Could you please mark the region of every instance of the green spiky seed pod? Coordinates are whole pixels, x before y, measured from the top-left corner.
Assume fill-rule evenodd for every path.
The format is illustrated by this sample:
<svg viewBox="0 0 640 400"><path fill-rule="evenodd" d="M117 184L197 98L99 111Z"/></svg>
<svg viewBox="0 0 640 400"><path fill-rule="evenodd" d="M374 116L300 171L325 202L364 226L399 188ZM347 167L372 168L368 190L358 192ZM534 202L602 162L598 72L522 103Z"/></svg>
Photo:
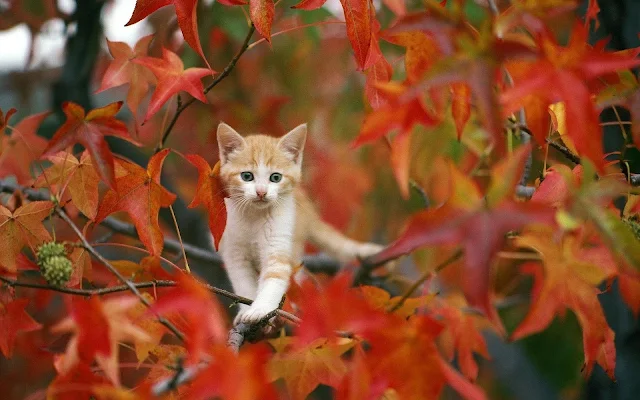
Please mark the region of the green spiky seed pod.
<svg viewBox="0 0 640 400"><path fill-rule="evenodd" d="M42 274L50 285L60 287L65 285L70 279L73 269L72 262L65 256L56 255L45 259L40 266Z"/></svg>
<svg viewBox="0 0 640 400"><path fill-rule="evenodd" d="M52 257L61 256L66 256L66 252L64 244L53 242L49 242L41 245L37 250L36 255L37 259L37 263L40 267L47 260Z"/></svg>
<svg viewBox="0 0 640 400"><path fill-rule="evenodd" d="M623 222L629 227L630 227L636 239L640 240L640 222L637 221L632 219L623 219Z"/></svg>

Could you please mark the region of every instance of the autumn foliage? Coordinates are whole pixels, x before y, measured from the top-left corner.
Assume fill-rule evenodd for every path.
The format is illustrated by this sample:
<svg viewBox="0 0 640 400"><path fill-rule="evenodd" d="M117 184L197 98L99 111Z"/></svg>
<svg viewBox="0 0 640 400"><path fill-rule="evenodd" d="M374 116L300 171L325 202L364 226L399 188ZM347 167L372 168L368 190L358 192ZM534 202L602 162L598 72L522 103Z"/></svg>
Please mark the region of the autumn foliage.
<svg viewBox="0 0 640 400"><path fill-rule="evenodd" d="M340 399L435 399L444 396L447 385L465 399L494 398L496 387L483 367L492 356L484 336L488 333L516 343L545 331L568 311L576 317L582 339L581 363L572 372L587 379L596 367L616 379L616 333L608 324L599 297L615 284L636 319L640 310L640 176L629 172L625 151L640 145L638 49L610 52L604 42L588 43L588 35L598 24L598 3L589 0L586 15L577 14L578 1L466 1L340 0L341 13L322 12L325 1L223 0L212 6L196 0L137 0L127 26L164 13L185 41L165 31L142 37L133 46L107 38L94 79L94 92L111 99L91 109L69 100L60 105L64 117L49 140L37 135L49 112L16 117L11 105L0 114L0 270L0 391L9 398L88 399L212 398L235 399L305 399L321 384L332 388L331 396ZM179 200L202 215L213 236L211 249L199 249L213 259L227 220L213 129L221 119L248 131L279 135L305 119L312 123L305 156L305 185L326 220L356 238L385 237L388 244L380 254L345 267L333 277L322 274L292 285L278 319L285 327L271 337L248 337L239 350L227 346L227 335L232 326L220 296L246 302L199 278L190 266L194 252L167 250L167 241L183 243L180 233L193 227L181 225L173 208ZM600 112L611 106L631 110L625 150L605 155ZM143 167L113 149L122 140L148 156ZM51 242L61 243L61 255L39 250Z"/></svg>

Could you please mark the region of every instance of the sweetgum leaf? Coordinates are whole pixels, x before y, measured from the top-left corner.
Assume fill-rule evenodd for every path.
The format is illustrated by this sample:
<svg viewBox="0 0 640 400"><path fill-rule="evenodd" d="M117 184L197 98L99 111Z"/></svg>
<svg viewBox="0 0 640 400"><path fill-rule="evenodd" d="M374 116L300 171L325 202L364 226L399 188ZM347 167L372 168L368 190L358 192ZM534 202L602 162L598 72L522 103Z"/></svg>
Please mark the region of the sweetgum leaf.
<svg viewBox="0 0 640 400"><path fill-rule="evenodd" d="M352 348L354 344L353 340L346 339L337 343L327 343L326 339L319 339L300 349L279 350L269 361L269 369L272 380L283 379L292 400L304 400L320 384L336 386L348 371L344 361L341 357L343 353ZM283 337L270 341L276 349L286 347L286 343L294 339Z"/></svg>
<svg viewBox="0 0 640 400"><path fill-rule="evenodd" d="M109 380L117 386L120 382L119 371L119 357L118 344L123 341L150 340L149 335L137 326L133 324L128 314L129 310L140 301L134 296L121 296L102 301L97 297L93 297L87 300L78 298L73 300L70 315L51 328L55 332L72 332L73 336L67 345L66 352L55 361L55 365L60 374L64 375L71 371L79 364L90 364L95 360L102 369Z"/></svg>
<svg viewBox="0 0 640 400"><path fill-rule="evenodd" d="M44 112L26 117L17 124L11 130L11 135L4 134L0 139L0 176L9 176L14 175L19 184L25 184L30 183L32 178L31 169L33 162L39 159L47 145L47 141L44 138L37 135L37 131L42 122L52 113ZM6 119L0 129L0 133L5 130ZM12 114L10 109L5 118L8 120ZM0 109L0 124L2 115Z"/></svg>
<svg viewBox="0 0 640 400"><path fill-rule="evenodd" d="M35 187L50 187L50 185L57 185L61 188L67 188L74 205L85 215L91 219L95 218L98 205L98 186L100 178L94 168L88 152L84 151L79 160L70 153L60 152L47 158L53 162L53 165L44 171L36 180L34 184Z"/></svg>
<svg viewBox="0 0 640 400"><path fill-rule="evenodd" d="M177 286L164 292L147 313L174 315L186 337L186 346L189 352L189 359L197 362L211 339L217 344L226 340L227 334L224 315L219 303L205 286L190 275L179 273L175 278Z"/></svg>
<svg viewBox="0 0 640 400"><path fill-rule="evenodd" d="M571 309L576 315L583 330L583 340L585 355L585 372L588 377L596 361L613 378L616 353L614 342L614 332L608 325L597 297L599 291L597 285L614 272L592 262L593 257L582 259L575 239L569 235L560 242L554 241L550 232L536 232L523 235L515 240L517 245L535 250L542 256L544 271L536 264L530 263L523 266L523 272L533 274L535 281L533 292L534 302L527 316L511 335L514 340L545 329L551 322L555 315L560 314L567 308Z"/></svg>
<svg viewBox="0 0 640 400"><path fill-rule="evenodd" d="M210 230L213 236L215 248L218 249L219 244L225 229L227 215L226 208L224 201L224 188L219 178L220 162L216 163L212 169L202 157L196 155L186 155L187 160L198 169L199 174L195 197L188 207L192 208L202 204L207 211Z"/></svg>
<svg viewBox="0 0 640 400"><path fill-rule="evenodd" d="M45 201L37 201L23 205L13 212L0 204L0 266L12 273L16 272L18 256L25 244L35 250L36 246L44 242L52 241L49 233L43 225L42 220L49 216L54 206L53 202Z"/></svg>
<svg viewBox="0 0 640 400"><path fill-rule="evenodd" d="M114 159L104 136L113 136L132 141L125 124L114 117L120 109L123 102L115 102L101 108L94 109L86 113L83 107L73 102L68 101L63 104L62 108L67 118L65 122L55 133L44 152L43 156L49 156L65 150L70 146L78 143L84 146L91 156L93 164L101 178L112 188L115 186Z"/></svg>
<svg viewBox="0 0 640 400"><path fill-rule="evenodd" d="M29 303L29 299L18 299L5 303L0 302L0 352L7 358L11 358L16 337L19 332L26 332L40 329L42 326L26 313L25 308Z"/></svg>
<svg viewBox="0 0 640 400"><path fill-rule="evenodd" d="M134 59L147 56L149 46L153 38L153 34L140 38L132 50L125 42L112 42L107 39L107 43L110 53L113 58L103 76L100 88L96 92L101 92L108 89L126 84L129 84L129 89L127 94L126 103L132 113L137 114L140 103L149 91L149 85L157 82L154 76L147 68L133 62Z"/></svg>
<svg viewBox="0 0 640 400"><path fill-rule="evenodd" d="M208 102L203 92L204 88L201 79L206 76L214 74L214 71L206 68L189 68L185 70L183 62L178 55L163 47L162 58L146 57L139 57L132 60L133 63L141 65L149 69L157 77L157 82L155 90L151 98L146 115L145 114L144 122L148 121L153 115L157 113L170 98L181 91L185 91L197 99L205 103Z"/></svg>
<svg viewBox="0 0 640 400"><path fill-rule="evenodd" d="M119 164L127 173L116 180L114 189L109 190L105 195L100 205L94 222L98 224L111 214L118 211L126 211L133 221L140 239L152 255L160 255L163 247L163 235L159 225L158 214L161 207L169 207L175 200L176 196L160 185L160 178L163 162L170 151L166 148L150 158L146 171L137 165L124 161L119 161Z"/></svg>
<svg viewBox="0 0 640 400"><path fill-rule="evenodd" d="M185 40L193 50L197 52L207 64L210 67L203 51L198 34L197 19L197 0L137 0L132 16L125 26L129 26L138 22L145 18L160 8L171 4L175 7L175 11L177 16L178 24Z"/></svg>

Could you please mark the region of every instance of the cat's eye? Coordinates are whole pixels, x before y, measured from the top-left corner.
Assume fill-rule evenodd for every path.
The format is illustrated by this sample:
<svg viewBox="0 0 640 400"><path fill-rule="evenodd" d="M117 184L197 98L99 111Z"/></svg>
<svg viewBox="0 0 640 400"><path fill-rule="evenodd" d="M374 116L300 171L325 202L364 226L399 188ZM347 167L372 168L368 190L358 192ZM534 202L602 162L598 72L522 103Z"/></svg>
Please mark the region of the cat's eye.
<svg viewBox="0 0 640 400"><path fill-rule="evenodd" d="M246 171L245 172L241 172L241 179L246 182L253 181L254 179L253 173Z"/></svg>
<svg viewBox="0 0 640 400"><path fill-rule="evenodd" d="M281 181L282 179L282 174L278 173L272 173L270 176L269 180L274 183L277 183Z"/></svg>

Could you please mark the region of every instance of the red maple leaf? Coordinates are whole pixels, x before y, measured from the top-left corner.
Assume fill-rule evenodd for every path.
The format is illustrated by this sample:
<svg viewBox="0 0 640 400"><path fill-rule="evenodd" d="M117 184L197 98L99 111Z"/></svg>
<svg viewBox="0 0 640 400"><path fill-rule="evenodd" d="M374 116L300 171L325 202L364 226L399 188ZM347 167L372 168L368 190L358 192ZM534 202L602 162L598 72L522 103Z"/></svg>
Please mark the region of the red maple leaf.
<svg viewBox="0 0 640 400"><path fill-rule="evenodd" d="M209 222L209 227L214 239L214 244L217 250L225 229L227 214L224 199L224 188L219 177L220 163L218 162L212 169L209 165L203 158L197 155L186 155L187 160L195 166L198 170L199 174L195 197L188 207L192 208L202 204L207 211Z"/></svg>
<svg viewBox="0 0 640 400"><path fill-rule="evenodd" d="M197 400L215 397L226 399L249 400L257 399L274 400L279 398L274 386L270 381L266 368L267 362L271 353L267 346L263 344L244 346L238 355L223 344L214 345L211 355L212 360L208 365L189 386L185 393L186 398Z"/></svg>
<svg viewBox="0 0 640 400"><path fill-rule="evenodd" d="M34 187L50 187L57 184L61 192L68 188L73 204L85 215L91 219L95 218L98 204L98 184L100 179L97 174L91 162L88 152L84 151L79 160L71 154L66 152L60 152L47 158L53 162L52 166L48 168L38 177L34 183Z"/></svg>
<svg viewBox="0 0 640 400"><path fill-rule="evenodd" d="M490 281L490 264L494 255L505 243L507 232L518 230L527 225L537 223L552 225L554 222L555 210L546 204L517 202L511 199L514 189L520 178L529 148L524 147L502 163L497 164L492 171L493 180L484 200L479 189L475 183L451 165L451 178L453 182L450 198L443 206L426 210L415 215L399 238L380 253L374 256L372 262L380 262L409 253L420 247L447 244L460 244L465 252L463 290L470 305L479 308L495 323L498 328L502 327L498 316L490 301L489 291Z"/></svg>
<svg viewBox="0 0 640 400"><path fill-rule="evenodd" d="M7 358L11 358L15 342L16 337L19 332L26 332L40 329L41 325L35 321L26 313L25 308L29 304L29 299L18 299L5 303L0 303L0 352Z"/></svg>
<svg viewBox="0 0 640 400"><path fill-rule="evenodd" d="M185 41L200 55L210 69L209 64L203 52L198 34L197 19L197 0L137 0L133 13L129 21L124 25L127 26L137 23L160 8L169 5L174 5L179 27L183 34Z"/></svg>
<svg viewBox="0 0 640 400"><path fill-rule="evenodd" d="M343 273L330 281L326 287L320 289L310 280L305 280L301 286L301 293L305 293L297 301L302 322L296 329L295 343L296 347L302 347L319 338L335 338L335 331L347 331L359 335L363 335L383 328L388 319L387 314L382 310L374 308L358 289L351 289L352 276L348 273ZM349 304L349 307L336 307L335 304Z"/></svg>
<svg viewBox="0 0 640 400"><path fill-rule="evenodd" d="M50 112L44 112L26 117L10 129L11 135L3 135L0 139L0 176L8 176L15 175L16 179L19 184L25 184L31 181L32 176L31 171L32 163L39 158L47 145L46 139L37 135L37 131L42 122L50 115ZM0 130L2 134L7 126L8 120L13 113L9 110L3 123L0 109Z"/></svg>
<svg viewBox="0 0 640 400"><path fill-rule="evenodd" d="M206 104L207 100L203 92L204 88L201 80L204 76L211 75L215 72L205 68L189 68L185 70L183 62L178 55L163 47L162 59L151 57L140 57L133 60L133 63L142 65L149 69L157 77L157 85L150 101L144 122L148 120L174 95L181 91L185 91Z"/></svg>
<svg viewBox="0 0 640 400"><path fill-rule="evenodd" d="M135 58L147 56L149 45L153 39L153 35L149 35L139 39L133 50L125 42L112 42L107 40L110 53L114 59L112 60L103 76L101 86L95 93L126 84L130 84L126 101L127 105L135 116L142 100L146 95L149 89L149 84L154 84L156 80L152 73L146 68L133 62Z"/></svg>
<svg viewBox="0 0 640 400"><path fill-rule="evenodd" d="M377 22L375 16L375 9L371 0L340 0L344 13L348 37L355 55L356 61L360 70L366 70L377 62L382 53L372 51L372 41L377 42L377 38L374 33ZM327 0L304 0L292 7L297 9L312 10L322 7Z"/></svg>
<svg viewBox="0 0 640 400"><path fill-rule="evenodd" d="M105 195L99 208L94 222L98 224L109 215L118 211L126 211L133 221L140 239L152 255L160 255L163 248L163 235L159 225L158 214L161 207L169 207L175 200L176 196L160 185L160 177L163 163L169 152L166 148L151 157L146 170L135 164L119 160L119 164L126 172L115 181L115 189L109 190Z"/></svg>
<svg viewBox="0 0 640 400"><path fill-rule="evenodd" d="M394 173L402 194L406 198L409 193L409 172L411 132L415 125L420 124L427 126L433 126L440 122L440 118L429 111L421 98L415 97L405 103L397 100L404 93L405 87L387 83L387 96L389 100L387 105L380 107L366 116L358 136L352 144L354 148L377 140L394 131L399 131L391 142L391 161Z"/></svg>
<svg viewBox="0 0 640 400"><path fill-rule="evenodd" d="M211 339L216 343L225 341L227 334L224 315L219 303L205 286L191 275L179 272L176 276L177 286L165 291L149 310L149 313L160 314L168 314L176 317L170 317L185 332L186 340L186 346L189 352L189 360L194 361L199 361L201 355L205 350L207 344Z"/></svg>
<svg viewBox="0 0 640 400"><path fill-rule="evenodd" d="M530 100L528 105L538 109L531 112L537 116L547 116L547 106L560 101L565 101L567 134L575 144L580 155L587 157L603 172L605 164L602 143L602 130L599 124L598 112L592 99L589 84L597 78L610 73L640 65L640 59L635 58L635 53L610 53L603 50L592 48L587 41L588 32L583 25L576 23L567 46L561 46L550 31L542 31L537 38L538 47L541 53L540 60L526 64L521 76L514 76L515 86L504 91L501 97L506 113L511 113L526 104L522 101L531 96L538 99L533 104ZM545 143L548 132L543 129L533 131L534 138L541 145Z"/></svg>
<svg viewBox="0 0 640 400"><path fill-rule="evenodd" d="M108 379L116 385L120 382L118 370L119 366L119 357L118 344L123 341L150 340L149 335L131 322L127 312L139 302L138 298L131 296L120 296L102 301L97 297L92 297L88 300L76 298L71 304L70 315L53 327L52 332L72 332L73 336L67 345L66 352L55 361L55 365L60 374L64 375L71 371L79 364L91 365L94 359L103 370Z"/></svg>
<svg viewBox="0 0 640 400"><path fill-rule="evenodd" d="M23 205L13 212L0 204L0 266L10 272L15 272L16 270L18 256L25 245L30 246L33 250L38 245L45 241L50 241L51 237L49 233L42 223L42 220L50 215L54 205L51 201L37 201Z"/></svg>
<svg viewBox="0 0 640 400"><path fill-rule="evenodd" d="M71 101L67 101L61 105L67 119L64 123L55 133L44 152L43 156L48 156L64 150L70 146L79 143L87 149L100 176L112 189L115 183L114 166L114 158L103 136L114 136L131 141L126 125L114 117L122 107L122 102L116 102L100 108L94 109L86 113L83 107Z"/></svg>
<svg viewBox="0 0 640 400"><path fill-rule="evenodd" d="M95 374L89 364L80 363L64 374L59 375L51 382L47 388L47 398L59 400L82 400L91 398L97 395L96 388L105 388L109 381L104 376ZM100 396L97 398L104 398Z"/></svg>
<svg viewBox="0 0 640 400"><path fill-rule="evenodd" d="M588 377L596 361L613 379L616 353L614 342L614 332L608 325L597 297L599 290L596 286L616 272L599 263L592 253L580 254L580 244L575 237L567 235L560 241L554 241L553 236L549 231L538 232L534 231L515 239L518 246L532 249L541 254L544 269L535 263L524 264L522 271L533 275L535 280L532 296L534 302L527 316L511 335L515 340L545 329L552 321L556 313L561 315L567 307L575 313L582 328L585 357L585 373Z"/></svg>

